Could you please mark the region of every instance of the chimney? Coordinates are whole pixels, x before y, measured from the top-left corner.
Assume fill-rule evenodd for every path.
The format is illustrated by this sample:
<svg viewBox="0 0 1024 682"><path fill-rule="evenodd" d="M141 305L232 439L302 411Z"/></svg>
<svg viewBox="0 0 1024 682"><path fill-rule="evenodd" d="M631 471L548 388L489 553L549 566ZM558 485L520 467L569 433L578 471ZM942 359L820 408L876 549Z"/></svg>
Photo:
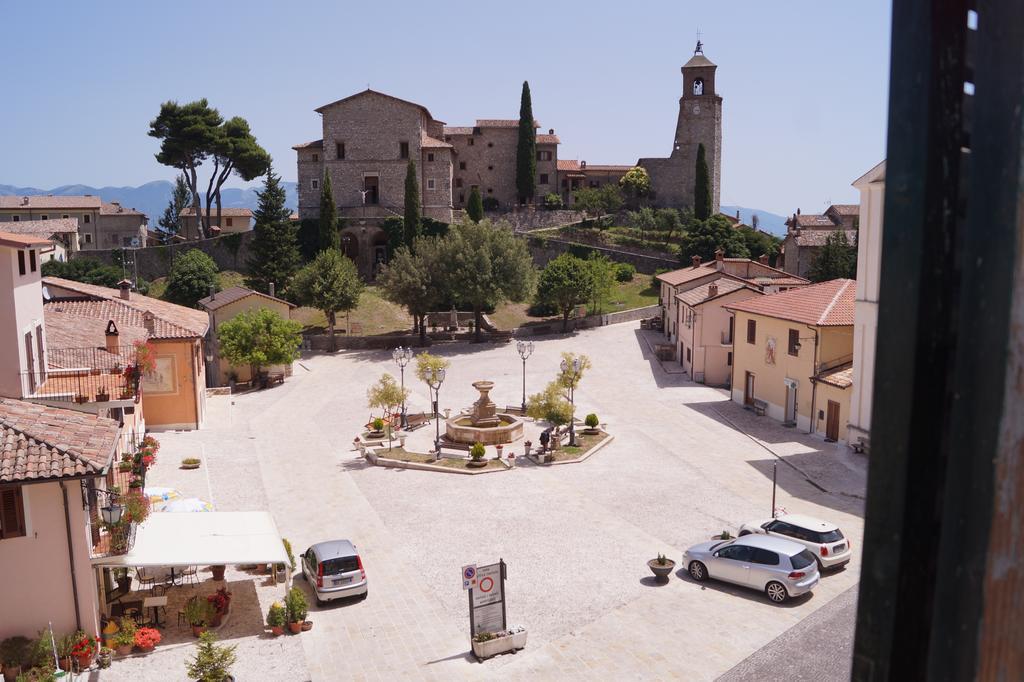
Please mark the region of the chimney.
<svg viewBox="0 0 1024 682"><path fill-rule="evenodd" d="M700 267L701 263L701 257L698 255L693 255L691 258L692 262L692 266L695 268Z"/></svg>
<svg viewBox="0 0 1024 682"><path fill-rule="evenodd" d="M124 300L131 300L131 291L132 281L124 279L116 283L120 291L120 298Z"/></svg>
<svg viewBox="0 0 1024 682"><path fill-rule="evenodd" d="M271 297L275 297L275 283L273 282L269 282L268 285L268 292Z"/></svg>
<svg viewBox="0 0 1024 682"><path fill-rule="evenodd" d="M584 160L583 159L580 163L580 168L584 170L586 169L586 161Z"/></svg>
<svg viewBox="0 0 1024 682"><path fill-rule="evenodd" d="M555 132L553 128L550 128L549 131L549 135L554 135Z"/></svg>
<svg viewBox="0 0 1024 682"><path fill-rule="evenodd" d="M736 217L737 221L740 221L740 211L738 208L736 211Z"/></svg>
<svg viewBox="0 0 1024 682"><path fill-rule="evenodd" d="M143 315L144 326L149 334L153 334L155 331L155 317L152 312L146 311Z"/></svg>
<svg viewBox="0 0 1024 682"><path fill-rule="evenodd" d="M801 213L801 211L799 207L798 208L795 214L799 216Z"/></svg>
<svg viewBox="0 0 1024 682"><path fill-rule="evenodd" d="M759 263L763 264L764 265L769 265L769 258L768 254L762 254L758 259Z"/></svg>
<svg viewBox="0 0 1024 682"><path fill-rule="evenodd" d="M22 203L23 207L28 205L30 200L28 196L24 196L22 199Z"/></svg>
<svg viewBox="0 0 1024 682"><path fill-rule="evenodd" d="M106 326L105 337L106 342L105 347L108 353L115 355L119 354L119 332L113 320L110 320Z"/></svg>
<svg viewBox="0 0 1024 682"><path fill-rule="evenodd" d="M715 260L719 262L722 262L724 258L724 250L720 247L715 250Z"/></svg>
<svg viewBox="0 0 1024 682"><path fill-rule="evenodd" d="M708 298L712 298L718 295L718 288L717 283L713 282L708 285Z"/></svg>

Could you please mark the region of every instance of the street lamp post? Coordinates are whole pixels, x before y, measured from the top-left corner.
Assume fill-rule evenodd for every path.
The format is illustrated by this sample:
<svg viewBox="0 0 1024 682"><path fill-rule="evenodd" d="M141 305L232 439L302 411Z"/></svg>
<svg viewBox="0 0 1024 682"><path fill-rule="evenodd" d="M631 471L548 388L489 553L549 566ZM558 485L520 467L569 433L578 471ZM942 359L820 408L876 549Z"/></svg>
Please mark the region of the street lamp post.
<svg viewBox="0 0 1024 682"><path fill-rule="evenodd" d="M433 406L435 417L435 460L440 458L439 416L439 390L445 378L445 368L440 368L432 373L427 383L430 389L434 391L434 402Z"/></svg>
<svg viewBox="0 0 1024 682"><path fill-rule="evenodd" d="M404 429L408 427L407 413L406 408L404 385L404 370L413 357L413 352L411 348L404 348L400 346L393 350L392 356L394 360L400 367L401 379L401 386L403 398L401 408L400 427Z"/></svg>
<svg viewBox="0 0 1024 682"><path fill-rule="evenodd" d="M525 382L526 362L527 358L534 352L534 346L533 342L528 342L518 341L516 346L518 353L522 360L523 370L523 382L522 405L522 411L525 416L526 410L526 380Z"/></svg>
<svg viewBox="0 0 1024 682"><path fill-rule="evenodd" d="M571 362L563 359L560 365L561 371L568 376L570 381L569 386L569 398L572 407L570 421L570 446L576 446L574 423L574 387L581 370L582 364L579 358L574 358Z"/></svg>

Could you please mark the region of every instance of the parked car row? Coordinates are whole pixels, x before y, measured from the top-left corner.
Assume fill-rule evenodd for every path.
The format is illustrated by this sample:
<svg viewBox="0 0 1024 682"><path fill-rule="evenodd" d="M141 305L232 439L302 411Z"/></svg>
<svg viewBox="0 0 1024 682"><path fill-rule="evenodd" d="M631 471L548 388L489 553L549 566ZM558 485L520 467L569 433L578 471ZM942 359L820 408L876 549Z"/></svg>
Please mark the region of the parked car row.
<svg viewBox="0 0 1024 682"><path fill-rule="evenodd" d="M702 581L712 578L761 591L774 603L784 603L787 599L808 593L819 583L821 570L841 567L851 560L851 543L835 524L800 515L785 515L774 518L742 524L737 538L702 542L683 552L683 564L693 580Z"/></svg>

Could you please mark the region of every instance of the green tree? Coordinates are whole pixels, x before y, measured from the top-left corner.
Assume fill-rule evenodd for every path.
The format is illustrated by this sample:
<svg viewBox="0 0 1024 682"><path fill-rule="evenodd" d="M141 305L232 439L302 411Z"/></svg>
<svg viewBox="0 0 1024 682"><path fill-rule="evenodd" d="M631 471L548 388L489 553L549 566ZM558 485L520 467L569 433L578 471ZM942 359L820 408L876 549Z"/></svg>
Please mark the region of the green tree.
<svg viewBox="0 0 1024 682"><path fill-rule="evenodd" d="M392 375L384 373L378 381L367 390L367 401L370 408L378 408L384 411L385 415L389 417L395 414L408 398L410 394L410 390L401 387L398 381ZM388 427L389 451L391 448L393 429L389 423Z"/></svg>
<svg viewBox="0 0 1024 682"><path fill-rule="evenodd" d="M296 227L290 220L291 211L285 205L286 193L272 167L267 169L263 191L258 192L258 205L255 214L254 234L247 263L249 272L246 282L249 287L264 293L269 293L269 284L274 282L276 291L285 292L300 264L301 258L299 250Z"/></svg>
<svg viewBox="0 0 1024 682"><path fill-rule="evenodd" d="M703 144L698 144L696 161L694 195L694 215L699 220L706 220L711 216L712 206L712 197L709 171L706 159L706 152Z"/></svg>
<svg viewBox="0 0 1024 682"><path fill-rule="evenodd" d="M757 258L763 255L769 256L769 263L774 263L781 243L781 240L773 235L744 226L734 230L743 241L749 253L751 258Z"/></svg>
<svg viewBox="0 0 1024 682"><path fill-rule="evenodd" d="M537 420L546 421L557 427L566 425L573 419L573 407L564 395L564 389L557 380L549 383L543 392L529 396L527 403L527 416Z"/></svg>
<svg viewBox="0 0 1024 682"><path fill-rule="evenodd" d="M229 678L231 666L236 662L235 645L218 645L214 634L208 630L201 633L194 657L186 661L186 671L189 679L201 682L224 682Z"/></svg>
<svg viewBox="0 0 1024 682"><path fill-rule="evenodd" d="M170 302L189 307L195 308L199 299L209 296L211 292L220 291L220 286L217 265L210 256L198 249L190 249L175 259L169 274L163 298Z"/></svg>
<svg viewBox="0 0 1024 682"><path fill-rule="evenodd" d="M640 200L648 195L650 191L650 178L647 170L640 166L636 166L627 171L620 180L619 184L624 194L633 206L638 204Z"/></svg>
<svg viewBox="0 0 1024 682"><path fill-rule="evenodd" d="M382 221L380 226L387 238L387 249L389 262L401 247L405 245L405 223L404 219L396 216L389 216Z"/></svg>
<svg viewBox="0 0 1024 682"><path fill-rule="evenodd" d="M591 313L596 314L601 314L616 284L619 264L613 262L604 256L592 253L586 262L591 274L593 285L591 295Z"/></svg>
<svg viewBox="0 0 1024 682"><path fill-rule="evenodd" d="M191 194L183 174L179 174L176 178L171 198L162 216L158 221L160 228L160 241L165 244L170 243L174 235L178 234L181 228L181 212L190 204Z"/></svg>
<svg viewBox="0 0 1024 682"><path fill-rule="evenodd" d="M164 102L157 117L150 122L149 136L161 140L161 147L156 156L159 163L181 170L192 197L193 208L197 218L198 236L203 238L209 235L211 223L210 215L213 202L217 203L217 222L220 223L220 189L233 172L248 182L262 175L270 163L270 155L258 145L246 121L238 116L224 121L217 109L211 107L205 98L182 105L172 101ZM202 213L198 180L198 168L207 160L213 160L212 172L205 192L206 212Z"/></svg>
<svg viewBox="0 0 1024 682"><path fill-rule="evenodd" d="M681 240L680 251L681 262L684 266L690 264L693 256L699 256L705 263L714 259L716 250L722 247L727 257L749 258L750 254L742 238L723 215L715 215L703 221L691 219Z"/></svg>
<svg viewBox="0 0 1024 682"><path fill-rule="evenodd" d="M421 232L420 196L416 165L411 158L408 163L405 181L404 206L404 244L412 249L414 240Z"/></svg>
<svg viewBox="0 0 1024 682"><path fill-rule="evenodd" d="M527 299L532 291L535 275L532 260L524 240L517 240L508 226L492 225L487 219L477 223L453 225L447 236L439 244L439 262L444 264L446 286L443 288L456 296L459 302L474 310L476 341L481 339L481 317L483 310L495 307L504 301L521 302Z"/></svg>
<svg viewBox="0 0 1024 682"><path fill-rule="evenodd" d="M626 213L625 222L631 227L640 231L641 239L641 244L645 244L648 232L655 230L658 226L658 218L655 210L649 207L643 207L636 211L629 211Z"/></svg>
<svg viewBox="0 0 1024 682"><path fill-rule="evenodd" d="M273 365L287 365L299 357L302 325L298 322L284 319L268 308L258 308L246 311L219 325L216 332L220 355L234 366L249 366L254 380L262 367Z"/></svg>
<svg viewBox="0 0 1024 682"><path fill-rule="evenodd" d="M351 310L357 307L365 285L359 277L355 264L336 249L327 249L317 254L313 261L298 271L292 279L290 293L296 303L318 309L323 312L327 320L332 352L336 348L335 327L337 313Z"/></svg>
<svg viewBox="0 0 1024 682"><path fill-rule="evenodd" d="M53 260L45 262L41 265L41 274L45 277L57 277L85 283L114 288L125 276L125 272L119 267L106 264L94 258L86 257L77 257L65 262ZM136 289L141 293L145 294L150 284L141 278L136 285Z"/></svg>
<svg viewBox="0 0 1024 682"><path fill-rule="evenodd" d="M416 366L415 373L417 378L422 382L427 383L432 379L442 370L447 370L451 362L447 359L439 356L433 355L425 351L416 356Z"/></svg>
<svg viewBox="0 0 1024 682"><path fill-rule="evenodd" d="M591 299L594 289L593 273L587 262L571 254L563 253L548 263L541 272L537 283L536 298L538 303L554 306L562 316L562 332L567 331L569 316L575 306L587 303Z"/></svg>
<svg viewBox="0 0 1024 682"><path fill-rule="evenodd" d="M531 95L528 82L524 81L522 89L518 129L518 138L516 168L516 184L520 203L529 202L535 196L536 182L536 131L532 109Z"/></svg>
<svg viewBox="0 0 1024 682"><path fill-rule="evenodd" d="M566 364L567 369L571 367L577 359L579 362L579 370L574 373L560 368L556 382L567 391L571 389L574 390L578 388L586 372L592 367L592 363L587 355L583 354L578 355L570 352L561 352L562 362Z"/></svg>
<svg viewBox="0 0 1024 682"><path fill-rule="evenodd" d="M473 223L478 223L483 219L484 211L482 200L478 187L472 186L466 208L467 215Z"/></svg>
<svg viewBox="0 0 1024 682"><path fill-rule="evenodd" d="M338 217L331 184L329 170L325 168L321 186L318 246L321 251L339 248Z"/></svg>
<svg viewBox="0 0 1024 682"><path fill-rule="evenodd" d="M384 298L392 302L405 306L414 320L414 330L419 332L421 344L426 344L426 314L437 309L441 300L446 297L443 264L439 259L439 243L437 239L420 237L416 239L413 250L405 246L400 247L377 278L377 283Z"/></svg>
<svg viewBox="0 0 1024 682"><path fill-rule="evenodd" d="M851 244L844 230L837 230L827 236L825 244L815 259L808 272L808 278L814 282L821 282L839 278L847 278L852 279L856 277L857 261L857 248L856 243Z"/></svg>

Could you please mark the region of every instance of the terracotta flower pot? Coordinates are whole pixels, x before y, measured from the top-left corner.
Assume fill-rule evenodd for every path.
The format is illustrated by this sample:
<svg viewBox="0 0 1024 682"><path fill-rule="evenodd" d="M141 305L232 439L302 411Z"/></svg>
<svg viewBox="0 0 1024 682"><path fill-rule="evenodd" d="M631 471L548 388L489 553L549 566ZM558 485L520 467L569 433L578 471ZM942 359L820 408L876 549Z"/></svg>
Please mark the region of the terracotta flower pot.
<svg viewBox="0 0 1024 682"><path fill-rule="evenodd" d="M124 644L116 647L116 651L119 656L126 656L132 653L133 644Z"/></svg>
<svg viewBox="0 0 1024 682"><path fill-rule="evenodd" d="M213 579L216 581L223 581L226 568L226 566L222 565L215 565L211 567L213 575Z"/></svg>
<svg viewBox="0 0 1024 682"><path fill-rule="evenodd" d="M90 653L79 655L75 655L74 657L78 666L79 670L84 670L88 668L92 665L93 659L93 654L91 651Z"/></svg>
<svg viewBox="0 0 1024 682"><path fill-rule="evenodd" d="M289 629L292 634L297 634L301 632L303 623L301 620L296 622L292 622L288 624Z"/></svg>
<svg viewBox="0 0 1024 682"><path fill-rule="evenodd" d="M153 646L137 646L136 648L139 652L144 653L148 653L153 651L155 647Z"/></svg>
<svg viewBox="0 0 1024 682"><path fill-rule="evenodd" d="M301 630L304 631L308 631L312 629L313 625L312 621L306 621L302 622L301 626Z"/></svg>
<svg viewBox="0 0 1024 682"><path fill-rule="evenodd" d="M283 626L273 626L269 629L271 629L271 634L276 637L283 634L284 630Z"/></svg>
<svg viewBox="0 0 1024 682"><path fill-rule="evenodd" d="M223 613L220 612L216 612L211 621L210 626L213 627L218 627L221 625L223 617Z"/></svg>
<svg viewBox="0 0 1024 682"><path fill-rule="evenodd" d="M66 656L59 659L59 663L61 670L68 671L72 670L72 656Z"/></svg>
<svg viewBox="0 0 1024 682"><path fill-rule="evenodd" d="M198 638L207 629L206 626L198 625L193 625L191 626L194 637ZM120 653L120 648L119 651Z"/></svg>

